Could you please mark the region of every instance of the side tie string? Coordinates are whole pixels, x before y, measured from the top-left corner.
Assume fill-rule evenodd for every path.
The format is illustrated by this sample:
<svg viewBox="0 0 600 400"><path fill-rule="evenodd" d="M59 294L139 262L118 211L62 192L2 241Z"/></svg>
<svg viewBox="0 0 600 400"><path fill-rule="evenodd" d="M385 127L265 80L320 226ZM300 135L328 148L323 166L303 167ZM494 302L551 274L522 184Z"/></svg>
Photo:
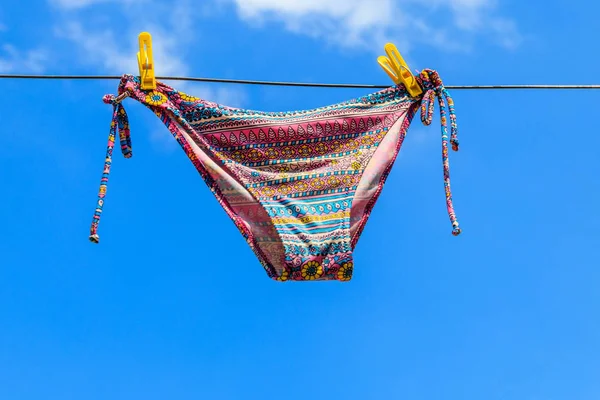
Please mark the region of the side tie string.
<svg viewBox="0 0 600 400"><path fill-rule="evenodd" d="M104 103L113 105L113 113L110 127L106 154L103 173L101 179L97 203L90 230L89 240L94 243L99 243L99 236L97 233L106 193L108 180L112 163L112 156L117 129L119 133L120 145L122 153L125 158L130 158L132 155L132 151L128 116L121 102L127 95L127 91L124 94L117 97L113 95L106 95L102 98Z"/></svg>
<svg viewBox="0 0 600 400"><path fill-rule="evenodd" d="M448 113L450 121L450 141L453 151L458 151L459 145L457 136L458 130L457 126L453 100L447 90L444 86L436 71L428 70L424 70L421 75L417 78L424 88L424 92L421 102L421 119L424 125L431 125L434 106L433 98L437 98L440 110L441 133L442 139L442 155L444 182L447 211L453 228L452 234L456 236L460 234L461 230L454 211L450 181L448 146L449 136L448 138L446 101L448 105Z"/></svg>

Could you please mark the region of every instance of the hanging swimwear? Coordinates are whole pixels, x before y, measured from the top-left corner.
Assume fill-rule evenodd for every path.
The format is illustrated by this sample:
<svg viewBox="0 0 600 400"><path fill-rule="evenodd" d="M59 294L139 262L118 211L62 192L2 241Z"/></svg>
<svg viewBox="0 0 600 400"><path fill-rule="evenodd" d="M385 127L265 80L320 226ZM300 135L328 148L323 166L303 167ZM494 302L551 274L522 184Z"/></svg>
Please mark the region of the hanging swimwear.
<svg viewBox="0 0 600 400"><path fill-rule="evenodd" d="M118 90L119 96L106 95L103 101L114 106L103 177L101 182L96 211L92 222L90 240L98 244L99 238L97 232L110 170L115 137L118 129L121 148L125 157L131 157L131 143L127 116L121 102L126 97L131 97L148 107L162 120L183 149L223 208L236 225L271 278L278 280L350 280L353 272L353 251L399 151L414 114L420 106L422 123L430 125L436 97L439 103L442 129L442 155L447 208L455 236L461 232L453 210L448 165L448 138L453 150L458 150L457 127L452 100L435 70L425 70L416 78L425 92L418 97L411 97L401 84L378 92L334 105L308 110L288 112L263 112L229 107L187 95L159 82L155 90L141 91L139 77L123 75ZM446 127L446 101L449 112L451 134L449 139Z"/></svg>

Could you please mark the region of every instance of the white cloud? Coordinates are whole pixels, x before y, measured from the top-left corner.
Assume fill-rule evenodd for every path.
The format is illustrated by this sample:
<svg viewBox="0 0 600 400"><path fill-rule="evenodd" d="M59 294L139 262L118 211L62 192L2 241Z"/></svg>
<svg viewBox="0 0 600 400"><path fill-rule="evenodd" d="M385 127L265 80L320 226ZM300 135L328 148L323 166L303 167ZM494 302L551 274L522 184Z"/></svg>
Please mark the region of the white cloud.
<svg viewBox="0 0 600 400"><path fill-rule="evenodd" d="M246 21L253 23L261 23L271 20L278 20L284 23L285 27L293 32L321 38L327 38L331 41L348 45L363 43L368 38L381 36L385 33L385 29L393 23L402 24L402 20L394 11L395 6L393 0L307 0L303 1L297 0L286 1L270 0L231 0L235 5L241 18Z"/></svg>
<svg viewBox="0 0 600 400"><path fill-rule="evenodd" d="M52 4L64 13L62 22L54 29L57 36L74 44L76 51L80 53L75 59L80 60L83 67L94 68L93 73L112 74L119 75L125 73L138 74L136 54L139 49L137 38L139 32L147 31L152 33L153 55L156 67L156 74L160 76L192 76L192 68L186 58L193 55L186 53L189 42L199 34L194 31L193 14L189 12L192 3L186 0L164 5L152 3L152 14L142 14L143 0L129 0L125 2L121 0L51 0ZM165 81L165 83L183 92L212 101L234 107L241 107L245 101L244 92L238 87L182 81ZM161 122L154 118L151 123L149 139L158 152L167 154L177 149L177 144ZM117 2L123 7L123 11L114 18L112 23L106 28L106 20L89 18L89 12L104 3Z"/></svg>
<svg viewBox="0 0 600 400"><path fill-rule="evenodd" d="M58 37L69 40L74 43L85 56L81 58L82 62L92 65L101 66L104 73L136 73L138 69L136 55L138 50L137 41L137 33L133 32L116 34L112 29L93 29L85 27L80 22L68 22L55 29ZM161 75L185 75L188 71L188 66L177 54L176 42L174 43L170 34L163 32L157 27L151 31L157 33L153 38L153 55ZM121 37L127 37L133 40L124 41Z"/></svg>
<svg viewBox="0 0 600 400"><path fill-rule="evenodd" d="M495 18L488 23L490 23L490 27L496 36L496 40L504 47L509 49L513 49L520 45L523 40L514 21L508 19L500 18Z"/></svg>
<svg viewBox="0 0 600 400"><path fill-rule="evenodd" d="M109 29L95 31L87 30L80 23L70 22L56 31L58 35L75 43L86 56L85 60L90 65L99 65L103 67L102 72L110 74L121 74L125 73L138 74L137 60L135 55L138 50L137 41L128 45L122 41L117 40L113 31ZM180 55L181 53L173 36L158 27L154 27L151 31L157 33L153 39L153 54L158 71L156 75L165 76L189 76L190 68ZM241 106L245 100L244 93L237 89L213 84L202 84L185 81L164 81L178 90L230 106ZM131 37L137 37L132 33Z"/></svg>
<svg viewBox="0 0 600 400"><path fill-rule="evenodd" d="M519 45L522 40L515 22L505 17L496 15L495 11L498 6L498 0L435 0L439 3L448 3L454 15L454 22L457 28L466 31L475 33L479 32L492 34L496 42L505 48L512 49Z"/></svg>
<svg viewBox="0 0 600 400"><path fill-rule="evenodd" d="M55 29L56 35L73 43L80 55L77 59L86 66L95 68L94 73L118 74L129 73L138 75L138 68L136 54L139 49L137 38L139 32L147 31L152 33L153 56L156 64L156 75L161 76L192 76L192 69L186 58L193 54L186 54L190 41L197 37L198 33L194 31L193 15L190 11L192 3L188 0L183 0L169 4L152 3L152 13L141 13L150 7L149 2L144 0L56 0L50 0L53 5L65 13L62 21ZM241 106L245 98L242 89L215 85L205 85L182 81L165 82L178 90L213 101L231 106ZM106 2L118 2L124 11L113 18L113 24L105 28L106 20L101 17L96 20L88 15L95 7ZM95 27L95 22L102 27Z"/></svg>
<svg viewBox="0 0 600 400"><path fill-rule="evenodd" d="M48 54L44 50L38 49L23 51L21 51L9 44L4 44L0 46L0 72L7 73L39 73L44 72L46 60L48 60Z"/></svg>
<svg viewBox="0 0 600 400"><path fill-rule="evenodd" d="M127 3L133 3L141 0L50 0L50 3L53 5L66 10L73 10L88 7L93 5L113 2L117 2L122 4Z"/></svg>
<svg viewBox="0 0 600 400"><path fill-rule="evenodd" d="M380 48L384 41L404 37L404 49L409 43L407 36L411 36L411 41L424 43L448 49L448 32L455 31L473 36L477 34L492 34L500 45L510 48L516 46L520 39L515 23L510 20L496 16L497 5L495 0L311 0L220 0L234 4L238 13L243 20L253 24L261 24L268 21L278 21L283 23L286 29L292 32L322 39L329 42L346 46ZM443 13L450 12L452 19L452 24L442 23L436 30L430 22L436 12L442 14L434 18L446 17ZM450 43L451 49L464 48L461 43ZM425 32L434 36L421 35Z"/></svg>

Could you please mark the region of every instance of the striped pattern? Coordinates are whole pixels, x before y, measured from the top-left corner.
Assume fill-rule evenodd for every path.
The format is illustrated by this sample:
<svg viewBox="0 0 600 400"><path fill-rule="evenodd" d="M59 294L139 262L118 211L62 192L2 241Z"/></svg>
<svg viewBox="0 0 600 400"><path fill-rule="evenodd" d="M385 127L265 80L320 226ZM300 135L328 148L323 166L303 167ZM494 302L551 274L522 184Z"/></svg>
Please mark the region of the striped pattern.
<svg viewBox="0 0 600 400"><path fill-rule="evenodd" d="M438 98L445 126L445 97L450 107L453 148L457 149L456 126L451 99L434 71L426 70L417 78L426 90L421 98L411 98L402 86L392 87L372 94L329 106L307 110L288 112L265 112L229 107L191 96L158 82L155 91L141 91L138 77L124 74L119 87L119 94L125 93L150 108L166 125L245 238L271 278L278 280L350 280L354 271L353 250L394 162L414 114L421 106L423 123L431 123L432 99ZM444 157L445 184L449 194L449 179L446 150ZM451 202L451 196L447 195L451 220L457 230ZM448 140L444 125L442 141ZM115 134L115 116L111 135Z"/></svg>

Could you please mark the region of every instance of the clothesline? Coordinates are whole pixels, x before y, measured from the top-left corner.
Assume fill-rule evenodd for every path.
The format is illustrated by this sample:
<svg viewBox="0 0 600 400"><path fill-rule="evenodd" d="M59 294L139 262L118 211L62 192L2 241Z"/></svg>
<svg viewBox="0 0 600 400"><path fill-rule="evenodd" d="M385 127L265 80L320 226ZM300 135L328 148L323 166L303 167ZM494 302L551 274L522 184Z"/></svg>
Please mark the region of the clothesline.
<svg viewBox="0 0 600 400"><path fill-rule="evenodd" d="M391 85L355 84L311 83L305 82L287 82L271 81L249 80L214 78L184 77L168 76L157 76L156 79L163 80L170 80L221 83L258 85L283 86L308 87L343 88L360 88L381 89L389 87ZM600 89L600 85L446 85L446 89L548 89ZM50 79L73 80L118 80L122 76L112 75L35 75L13 74L0 74L0 79Z"/></svg>

